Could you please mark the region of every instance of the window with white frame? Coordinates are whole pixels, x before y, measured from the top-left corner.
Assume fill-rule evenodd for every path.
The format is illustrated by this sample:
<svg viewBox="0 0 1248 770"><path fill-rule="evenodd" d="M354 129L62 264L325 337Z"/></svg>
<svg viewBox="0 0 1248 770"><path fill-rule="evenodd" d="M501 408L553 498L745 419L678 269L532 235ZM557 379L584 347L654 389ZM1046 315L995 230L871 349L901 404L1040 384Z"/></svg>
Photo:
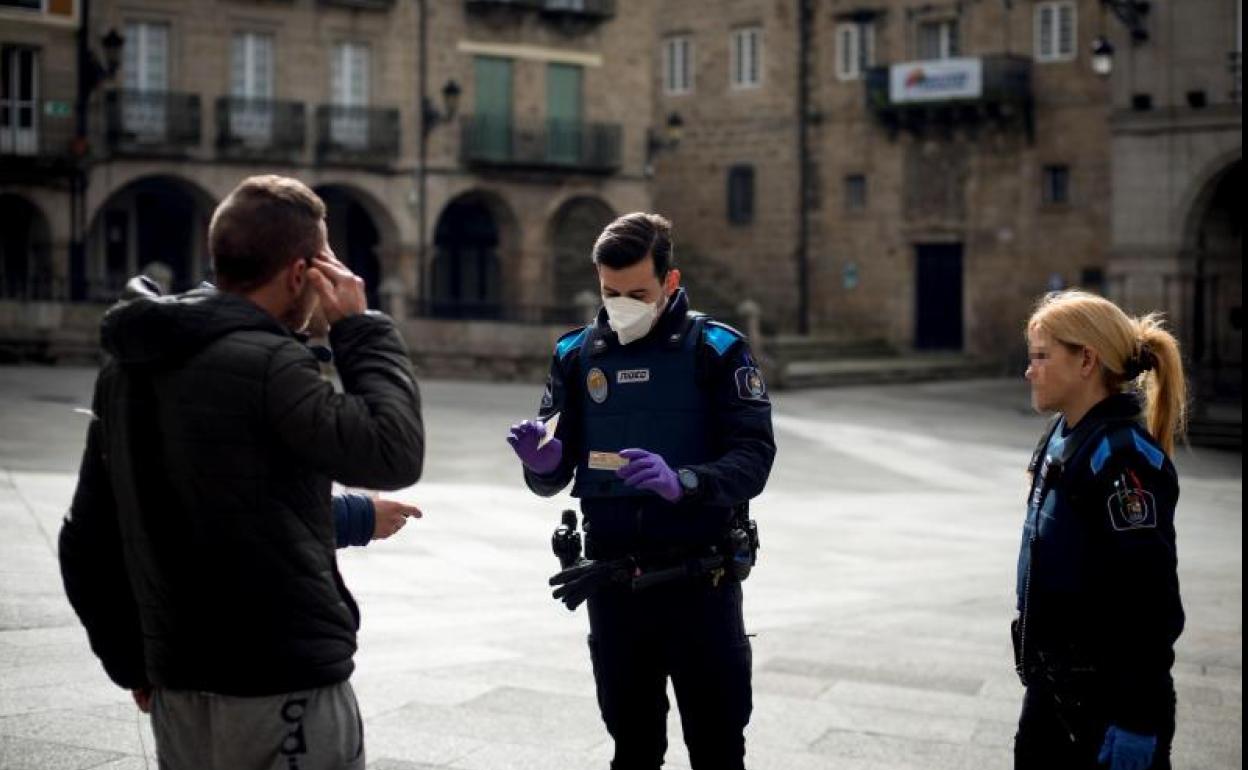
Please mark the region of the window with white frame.
<svg viewBox="0 0 1248 770"><path fill-rule="evenodd" d="M861 78L866 70L874 64L875 53L874 48L874 25L868 22L862 23L847 22L837 25L835 37L836 41L836 73L839 80L853 80Z"/></svg>
<svg viewBox="0 0 1248 770"><path fill-rule="evenodd" d="M691 93L693 89L693 43L690 37L681 35L667 38L663 44L663 78L664 92L669 95L678 95Z"/></svg>
<svg viewBox="0 0 1248 770"><path fill-rule="evenodd" d="M748 27L734 30L731 39L730 83L732 87L737 89L756 88L760 86L762 77L762 27Z"/></svg>
<svg viewBox="0 0 1248 770"><path fill-rule="evenodd" d="M230 124L231 134L247 143L266 144L271 140L273 117L271 100L274 96L274 70L273 35L252 32L234 34L231 61L231 94L233 101L230 112Z"/></svg>
<svg viewBox="0 0 1248 770"><path fill-rule="evenodd" d="M350 42L336 44L331 55L331 82L332 112L330 124L331 138L335 143L349 148L360 149L367 147L369 132L369 116L367 110L370 99L371 50L367 44Z"/></svg>
<svg viewBox="0 0 1248 770"><path fill-rule="evenodd" d="M163 23L131 22L125 25L125 42L122 65L124 90L122 113L123 129L137 141L162 141L166 136L168 121L169 57L169 25Z"/></svg>
<svg viewBox="0 0 1248 770"><path fill-rule="evenodd" d="M960 50L958 21L954 19L920 22L916 28L916 50L918 58L924 60L946 59L958 57Z"/></svg>
<svg viewBox="0 0 1248 770"><path fill-rule="evenodd" d="M1069 61L1075 59L1077 47L1077 8L1075 2L1064 0L1060 2L1041 2L1036 5L1034 26L1035 36L1034 48L1036 61L1041 62Z"/></svg>
<svg viewBox="0 0 1248 770"><path fill-rule="evenodd" d="M38 130L39 82L38 50L23 46L5 45L0 47L0 155L34 155L39 151Z"/></svg>

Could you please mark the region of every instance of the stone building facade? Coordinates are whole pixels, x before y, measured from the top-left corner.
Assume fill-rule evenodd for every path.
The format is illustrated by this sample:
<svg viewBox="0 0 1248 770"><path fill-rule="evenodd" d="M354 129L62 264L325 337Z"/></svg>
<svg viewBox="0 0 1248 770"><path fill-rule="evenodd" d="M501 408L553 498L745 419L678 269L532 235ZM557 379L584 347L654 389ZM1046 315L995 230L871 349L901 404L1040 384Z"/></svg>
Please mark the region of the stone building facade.
<svg viewBox="0 0 1248 770"><path fill-rule="evenodd" d="M766 326L781 333L806 328L829 337L883 339L900 348L956 349L995 357L1018 346L1022 321L1031 303L1051 285L1103 284L1110 213L1108 86L1090 70L1087 52L1102 19L1097 1L1004 3L970 2L926 3L849 0L785 3L745 0L722 2L688 3L662 17L660 39L689 38L694 52L692 88L673 94L660 70L656 114L680 112L686 140L659 161L655 193L657 205L677 221L686 254L713 256L731 276L728 286L761 302ZM731 88L734 35L749 27L763 29L763 80L753 89ZM807 65L804 118L808 152L799 157L802 29ZM808 318L799 318L801 262L807 274ZM732 192L742 170L752 181L753 192ZM752 212L733 211L734 196L751 199ZM800 208L806 206L807 247L802 249ZM802 167L808 180L804 201L799 193Z"/></svg>
<svg viewBox="0 0 1248 770"><path fill-rule="evenodd" d="M178 291L209 277L205 230L213 208L244 176L272 171L307 180L328 203L331 245L367 282L371 303L403 316L563 323L580 316L573 298L593 282L588 250L601 227L619 213L651 207L646 160L650 97L653 18L648 4L618 15L611 0L403 2L392 0L292 0L281 2L126 0L14 0L0 5L0 45L34 53L32 105L43 115L33 143L1 146L0 213L6 235L5 274L13 276L0 296L0 336L15 337L34 322L32 305L92 321L79 307L110 302L127 276L146 270ZM87 142L72 148L76 35L87 9L86 40L98 60L103 36L113 30L124 38L118 71L90 94ZM82 195L51 172L81 170ZM37 325L55 327L66 322L43 318ZM71 213L82 200L78 229Z"/></svg>
<svg viewBox="0 0 1248 770"><path fill-rule="evenodd" d="M1192 0L1180 3L1156 3L1137 21L1143 37L1133 42L1127 26L1115 25L1111 39L1115 49L1112 83L1112 150L1113 164L1112 243L1108 269L1111 295L1137 312L1163 310L1178 330L1192 368L1200 401L1225 400L1238 405L1242 397L1242 248L1243 198L1241 66L1242 48L1242 3L1238 0Z"/></svg>

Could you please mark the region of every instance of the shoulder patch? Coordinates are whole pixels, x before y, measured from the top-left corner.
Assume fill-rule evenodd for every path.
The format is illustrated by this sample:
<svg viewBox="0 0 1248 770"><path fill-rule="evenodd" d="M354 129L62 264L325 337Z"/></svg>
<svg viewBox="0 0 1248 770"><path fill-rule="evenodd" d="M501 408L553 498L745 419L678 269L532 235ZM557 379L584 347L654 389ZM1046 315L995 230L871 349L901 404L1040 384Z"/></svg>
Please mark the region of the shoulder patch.
<svg viewBox="0 0 1248 770"><path fill-rule="evenodd" d="M1135 447L1147 460L1155 469L1160 469L1164 463L1165 457L1163 452L1154 446L1137 431L1132 431L1133 439Z"/></svg>
<svg viewBox="0 0 1248 770"><path fill-rule="evenodd" d="M1112 528L1119 532L1133 530L1157 528L1157 511L1155 499L1151 492L1133 486L1125 479L1120 479L1115 485L1114 492L1107 498L1107 510Z"/></svg>
<svg viewBox="0 0 1248 770"><path fill-rule="evenodd" d="M718 353L721 357L737 342L744 339L743 335L728 325L713 321L708 321L703 330L703 340Z"/></svg>
<svg viewBox="0 0 1248 770"><path fill-rule="evenodd" d="M588 328L581 328L567 333L560 337L556 344L555 353L557 359L562 360L566 358L570 353L581 345L588 331Z"/></svg>
<svg viewBox="0 0 1248 770"><path fill-rule="evenodd" d="M768 402L766 385L758 368L753 366L739 367L734 375L738 398L744 401Z"/></svg>

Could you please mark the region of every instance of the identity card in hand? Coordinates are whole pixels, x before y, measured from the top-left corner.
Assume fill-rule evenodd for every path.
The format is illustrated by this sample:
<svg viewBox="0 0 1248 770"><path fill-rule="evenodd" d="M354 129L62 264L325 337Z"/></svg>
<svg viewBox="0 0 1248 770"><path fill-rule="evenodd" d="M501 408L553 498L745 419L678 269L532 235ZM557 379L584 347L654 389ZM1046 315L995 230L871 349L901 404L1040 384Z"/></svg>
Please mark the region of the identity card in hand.
<svg viewBox="0 0 1248 770"><path fill-rule="evenodd" d="M556 413L545 421L544 426L545 432L543 438L539 441L538 448L540 449L550 442L555 436L561 413Z"/></svg>

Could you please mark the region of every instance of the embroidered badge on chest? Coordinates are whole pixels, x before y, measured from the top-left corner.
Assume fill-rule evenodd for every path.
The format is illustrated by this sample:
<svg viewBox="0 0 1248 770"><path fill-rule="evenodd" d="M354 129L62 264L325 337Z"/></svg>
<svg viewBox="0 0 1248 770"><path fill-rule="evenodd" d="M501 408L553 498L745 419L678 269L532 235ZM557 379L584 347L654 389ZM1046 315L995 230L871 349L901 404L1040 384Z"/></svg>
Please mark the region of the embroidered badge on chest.
<svg viewBox="0 0 1248 770"><path fill-rule="evenodd" d="M586 388L591 400L598 404L602 404L607 400L609 393L609 383L607 377L601 369L596 367L591 369L588 373L586 381Z"/></svg>
<svg viewBox="0 0 1248 770"><path fill-rule="evenodd" d="M617 384L630 384L645 383L650 381L650 369L631 369L629 370L619 370L616 374L616 380Z"/></svg>

